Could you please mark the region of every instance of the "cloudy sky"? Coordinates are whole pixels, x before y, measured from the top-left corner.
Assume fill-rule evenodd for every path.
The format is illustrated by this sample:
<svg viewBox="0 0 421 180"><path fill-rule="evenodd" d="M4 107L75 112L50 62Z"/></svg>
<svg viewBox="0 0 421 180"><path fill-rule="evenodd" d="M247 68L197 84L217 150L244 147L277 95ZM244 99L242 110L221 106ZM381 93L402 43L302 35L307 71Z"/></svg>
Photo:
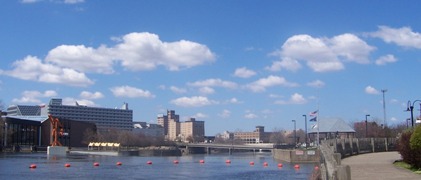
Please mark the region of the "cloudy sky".
<svg viewBox="0 0 421 180"><path fill-rule="evenodd" d="M346 2L340 1L263 1L245 0L222 1L159 1L39 0L12 0L3 2L0 8L0 99L6 107L15 104L38 105L48 103L50 98L62 98L65 104L74 105L76 101L82 105L111 108L120 107L125 101L134 112L134 121L156 122L156 115L164 113L169 109L174 110L184 120L190 117L205 121L207 136L226 131L252 131L256 125L263 125L268 130L293 128L292 119L297 120L297 128L304 128L304 115L319 109L320 117L339 117L348 122L361 121L370 113L369 120L384 122L381 90L385 89L386 123L390 125L405 123L410 114L404 111L409 100L421 99L419 77L421 62L421 11L412 2L356 1ZM418 101L414 108L416 116L420 115Z"/></svg>

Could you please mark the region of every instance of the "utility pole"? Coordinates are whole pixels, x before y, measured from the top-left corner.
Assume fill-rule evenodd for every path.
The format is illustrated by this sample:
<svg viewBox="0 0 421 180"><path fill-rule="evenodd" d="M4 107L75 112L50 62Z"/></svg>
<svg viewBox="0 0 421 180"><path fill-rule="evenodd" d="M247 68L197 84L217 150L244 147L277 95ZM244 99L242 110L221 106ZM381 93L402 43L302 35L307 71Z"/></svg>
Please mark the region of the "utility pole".
<svg viewBox="0 0 421 180"><path fill-rule="evenodd" d="M385 97L385 92L387 92L387 89L382 89L381 91L383 95L383 105L384 119L383 127L384 129L387 125L386 118L386 112Z"/></svg>

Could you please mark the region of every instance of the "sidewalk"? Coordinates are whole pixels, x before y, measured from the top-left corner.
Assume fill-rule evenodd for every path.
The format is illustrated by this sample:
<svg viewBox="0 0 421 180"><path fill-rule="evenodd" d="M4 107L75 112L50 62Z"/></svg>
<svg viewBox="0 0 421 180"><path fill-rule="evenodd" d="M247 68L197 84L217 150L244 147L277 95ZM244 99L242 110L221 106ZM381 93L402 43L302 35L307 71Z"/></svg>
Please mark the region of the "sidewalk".
<svg viewBox="0 0 421 180"><path fill-rule="evenodd" d="M380 180L394 180L398 179L413 180L421 180L421 175L415 174L408 170L399 167L395 167L392 163L396 160L400 160L402 158L398 152L382 152L380 153L370 153L353 156L343 159L341 163L344 165L349 165L351 169L351 180L364 180L368 179L373 180L377 179Z"/></svg>

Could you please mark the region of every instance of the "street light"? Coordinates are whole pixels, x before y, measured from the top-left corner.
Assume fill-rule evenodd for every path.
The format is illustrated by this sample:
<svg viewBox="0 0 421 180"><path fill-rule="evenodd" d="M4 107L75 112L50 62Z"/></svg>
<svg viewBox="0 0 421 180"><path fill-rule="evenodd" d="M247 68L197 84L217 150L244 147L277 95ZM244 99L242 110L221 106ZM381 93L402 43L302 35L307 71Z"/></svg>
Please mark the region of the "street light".
<svg viewBox="0 0 421 180"><path fill-rule="evenodd" d="M308 145L308 141L307 143L308 138L307 127L307 116L305 115L303 115L305 119L305 144L307 145L305 145L307 149Z"/></svg>
<svg viewBox="0 0 421 180"><path fill-rule="evenodd" d="M369 136L367 135L368 133L367 134L368 130L367 132L368 126L367 117L371 115L370 114L366 114L365 117L366 133L365 131L366 138Z"/></svg>
<svg viewBox="0 0 421 180"><path fill-rule="evenodd" d="M296 136L296 120L292 120L293 123L294 121L294 144L296 145L297 144L296 139L297 141Z"/></svg>
<svg viewBox="0 0 421 180"><path fill-rule="evenodd" d="M412 127L414 127L413 111L413 110L415 102L421 102L421 100L416 100L414 101L413 102L411 106L411 101L408 101L407 104L407 110L405 111L410 111L411 113L411 119Z"/></svg>

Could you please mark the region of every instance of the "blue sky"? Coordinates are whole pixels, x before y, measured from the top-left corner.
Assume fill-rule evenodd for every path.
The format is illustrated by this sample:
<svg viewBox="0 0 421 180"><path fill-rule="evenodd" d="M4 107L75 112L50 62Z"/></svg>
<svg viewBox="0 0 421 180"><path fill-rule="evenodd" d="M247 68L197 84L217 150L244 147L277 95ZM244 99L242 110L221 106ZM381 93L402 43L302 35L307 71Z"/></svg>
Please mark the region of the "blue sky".
<svg viewBox="0 0 421 180"><path fill-rule="evenodd" d="M171 108L185 121L189 116L205 122L207 136L226 131L252 131L256 125L263 125L268 130L293 128L292 119L297 120L297 128L304 128L304 115L319 108L320 117L338 117L350 122L365 120L365 114L370 114L369 120L383 122L382 89L388 89L385 94L387 125L404 123L410 114L405 111L408 100L420 100L418 74L421 63L421 13L415 2L371 1L247 1L111 1L89 0L12 0L3 2L0 8L0 99L6 107L13 104L45 104L53 97L63 98L65 104L79 104L102 107L120 107L125 101L134 112L134 121L156 122L156 116ZM416 102L414 115L419 116L419 107Z"/></svg>

